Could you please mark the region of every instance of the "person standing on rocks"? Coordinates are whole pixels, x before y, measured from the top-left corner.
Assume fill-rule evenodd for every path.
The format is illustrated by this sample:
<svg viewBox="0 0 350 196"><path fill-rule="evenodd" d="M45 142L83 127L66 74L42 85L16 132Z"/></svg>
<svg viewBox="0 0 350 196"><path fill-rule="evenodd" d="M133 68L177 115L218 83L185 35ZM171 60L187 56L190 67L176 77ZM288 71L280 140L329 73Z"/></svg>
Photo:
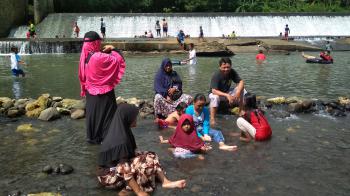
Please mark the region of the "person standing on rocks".
<svg viewBox="0 0 350 196"><path fill-rule="evenodd" d="M288 24L286 24L285 29L285 40L289 41L289 38L290 30L288 26Z"/></svg>
<svg viewBox="0 0 350 196"><path fill-rule="evenodd" d="M104 39L106 37L106 33L105 35L106 31L106 24L103 19L102 17L101 20L101 29L100 27L101 33Z"/></svg>
<svg viewBox="0 0 350 196"><path fill-rule="evenodd" d="M210 123L212 126L216 124L215 118L217 111L219 105L222 100L228 101L230 106L237 105L242 106L243 96L245 92L244 87L244 81L240 77L236 71L232 67L232 63L230 58L224 56L219 62L219 69L213 75L211 80L209 97L210 101ZM235 88L231 88L232 81L237 84Z"/></svg>
<svg viewBox="0 0 350 196"><path fill-rule="evenodd" d="M168 33L168 24L165 18L163 18L162 27L163 25L163 37L167 37L168 36L167 31Z"/></svg>
<svg viewBox="0 0 350 196"><path fill-rule="evenodd" d="M160 20L157 20L155 25L155 29L157 34L157 37L161 37L161 32L160 34L161 28L159 21Z"/></svg>
<svg viewBox="0 0 350 196"><path fill-rule="evenodd" d="M86 33L83 40L83 44L79 66L79 77L81 89L81 96L86 98L86 118L87 140L89 143L96 144L100 144L104 138L107 130L117 108L115 94L114 90L115 86L119 84L124 74L126 65L123 57L120 52L111 45L105 45L102 51L100 51L101 43L101 39L97 32L91 31Z"/></svg>

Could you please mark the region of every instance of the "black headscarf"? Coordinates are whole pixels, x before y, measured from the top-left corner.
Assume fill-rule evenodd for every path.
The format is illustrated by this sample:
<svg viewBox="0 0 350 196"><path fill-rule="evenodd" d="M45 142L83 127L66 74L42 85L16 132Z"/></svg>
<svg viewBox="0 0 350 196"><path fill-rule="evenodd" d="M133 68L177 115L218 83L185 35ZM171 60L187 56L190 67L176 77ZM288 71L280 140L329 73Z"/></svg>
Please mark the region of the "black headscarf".
<svg viewBox="0 0 350 196"><path fill-rule="evenodd" d="M156 75L154 81L154 89L156 93L156 94L160 94L164 97L166 97L168 93L168 89L176 85L178 88L178 89L182 91L182 81L180 77L177 73L177 72L173 70L172 72L168 73L165 70L166 65L168 64L172 64L170 59L168 58L164 58Z"/></svg>
<svg viewBox="0 0 350 196"><path fill-rule="evenodd" d="M136 144L135 139L130 127L132 123L136 120L139 110L136 106L128 104L119 104L115 114L113 118L107 133L101 145L101 149L99 154L98 163L100 166L109 167L114 166L119 163L127 161L135 156Z"/></svg>

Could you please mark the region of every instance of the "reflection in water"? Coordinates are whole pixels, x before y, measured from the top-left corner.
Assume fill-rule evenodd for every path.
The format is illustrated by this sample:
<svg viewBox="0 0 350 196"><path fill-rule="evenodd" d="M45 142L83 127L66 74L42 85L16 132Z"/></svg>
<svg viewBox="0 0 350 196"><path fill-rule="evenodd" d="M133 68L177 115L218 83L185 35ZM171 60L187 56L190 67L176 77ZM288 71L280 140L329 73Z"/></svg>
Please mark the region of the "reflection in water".
<svg viewBox="0 0 350 196"><path fill-rule="evenodd" d="M13 78L13 85L12 87L13 95L15 99L19 99L20 98L22 94L22 90L21 83L19 79L20 78Z"/></svg>
<svg viewBox="0 0 350 196"><path fill-rule="evenodd" d="M320 84L319 93L322 94L328 94L328 92L330 84L329 78L331 70L329 65L325 65L324 67L322 64L319 70L319 74L317 80L318 81L323 81Z"/></svg>

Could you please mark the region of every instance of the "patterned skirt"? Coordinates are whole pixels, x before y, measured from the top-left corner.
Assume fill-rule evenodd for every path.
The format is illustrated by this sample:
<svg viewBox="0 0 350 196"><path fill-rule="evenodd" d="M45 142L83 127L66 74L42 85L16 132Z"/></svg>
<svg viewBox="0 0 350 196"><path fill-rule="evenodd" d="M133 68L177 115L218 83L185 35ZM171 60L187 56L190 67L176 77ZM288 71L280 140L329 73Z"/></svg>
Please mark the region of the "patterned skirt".
<svg viewBox="0 0 350 196"><path fill-rule="evenodd" d="M136 153L136 157L131 160L131 162L120 163L116 167L108 168L99 168L97 172L97 177L100 184L108 188L113 188L117 189L126 188L130 190L132 189L130 187L126 186L126 182L132 178L134 178L137 183L143 191L148 192L152 192L155 188L155 180L157 173L163 171L159 161L158 155L153 152L146 151L142 152Z"/></svg>
<svg viewBox="0 0 350 196"><path fill-rule="evenodd" d="M171 103L166 100L162 95L158 94L157 93L154 100L154 104L155 116L160 115L166 118L168 115L175 111L176 106L180 103L183 102L187 104L188 106L192 102L192 98L191 96L186 94L182 94L180 98L175 101L171 102Z"/></svg>

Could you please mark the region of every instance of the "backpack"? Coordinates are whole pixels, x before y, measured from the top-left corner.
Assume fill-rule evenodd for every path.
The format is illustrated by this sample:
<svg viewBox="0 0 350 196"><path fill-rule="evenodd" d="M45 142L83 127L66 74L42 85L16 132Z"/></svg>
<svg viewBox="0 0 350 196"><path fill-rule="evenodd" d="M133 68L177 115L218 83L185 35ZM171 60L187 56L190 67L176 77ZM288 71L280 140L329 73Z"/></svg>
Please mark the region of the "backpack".
<svg viewBox="0 0 350 196"><path fill-rule="evenodd" d="M267 120L260 110L256 109L257 110L252 110L250 113L250 120L252 125L256 130L255 140L258 141L266 140L270 138L272 134L272 131L270 126Z"/></svg>

